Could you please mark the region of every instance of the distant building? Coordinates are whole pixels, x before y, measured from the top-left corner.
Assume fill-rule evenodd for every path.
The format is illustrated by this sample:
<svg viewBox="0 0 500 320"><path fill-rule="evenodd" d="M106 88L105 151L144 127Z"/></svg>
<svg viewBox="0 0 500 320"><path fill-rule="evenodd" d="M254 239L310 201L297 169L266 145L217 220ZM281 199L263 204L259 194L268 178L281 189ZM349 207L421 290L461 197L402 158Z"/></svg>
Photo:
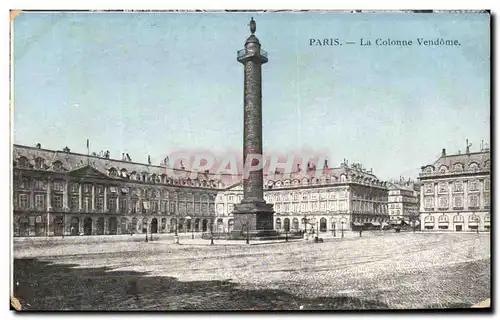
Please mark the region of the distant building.
<svg viewBox="0 0 500 320"><path fill-rule="evenodd" d="M358 163L350 166L343 162L338 168L328 168L299 171L291 173L279 173L264 176L265 184L264 198L266 202L274 204L274 229L281 232L305 230L323 233L343 230L370 229L374 228L380 229L383 224L388 224L387 197L387 187L386 182L379 181L375 175L369 171L362 169ZM232 225L232 213L235 203L239 203L243 197L243 192L241 184L236 184L217 194L216 203L216 208L218 231L222 232L231 231ZM226 219L229 230L223 229L225 224Z"/></svg>
<svg viewBox="0 0 500 320"><path fill-rule="evenodd" d="M243 197L241 183L234 183L234 177L217 175L206 172L197 173L197 179L189 179L187 171L177 170L176 174L164 165L154 165L132 162L129 154L123 154L120 160L110 158L109 151L96 156L73 153L66 147L61 151L42 149L40 145L33 147L13 145L13 226L14 236L100 235L138 233L208 232L212 227L214 232L231 232L233 225L233 208ZM301 230L327 232L358 229L379 228L389 220L387 208L387 183L378 180L372 172L364 169L358 164L348 165L344 162L337 168L328 168L325 162L324 168L317 170L315 166L289 173L277 173L265 176L264 196L267 202L274 204L274 228L280 232ZM184 178L179 172L186 172Z"/></svg>
<svg viewBox="0 0 500 320"><path fill-rule="evenodd" d="M198 231L207 231L213 222L215 210L215 198L220 189L224 188L224 183L207 174L200 173L196 179L177 178L166 167L136 163L129 161L109 159L109 151L102 157L84 155L70 152L69 148L59 151L43 149L38 144L36 148L17 145L13 145L13 226L14 236L104 235L152 232L152 233Z"/></svg>
<svg viewBox="0 0 500 320"><path fill-rule="evenodd" d="M403 181L401 180L397 182L389 182L388 200L389 222L392 225L402 224L402 223L410 225L419 225L418 216L419 218L418 196L417 185L412 181Z"/></svg>
<svg viewBox="0 0 500 320"><path fill-rule="evenodd" d="M443 148L442 155L434 163L423 166L419 178L421 182L420 201L420 210L421 230L475 231L487 231L491 229L490 216L490 184L491 174L490 151L485 149L480 152L469 152L469 146L467 146L465 154L448 155Z"/></svg>

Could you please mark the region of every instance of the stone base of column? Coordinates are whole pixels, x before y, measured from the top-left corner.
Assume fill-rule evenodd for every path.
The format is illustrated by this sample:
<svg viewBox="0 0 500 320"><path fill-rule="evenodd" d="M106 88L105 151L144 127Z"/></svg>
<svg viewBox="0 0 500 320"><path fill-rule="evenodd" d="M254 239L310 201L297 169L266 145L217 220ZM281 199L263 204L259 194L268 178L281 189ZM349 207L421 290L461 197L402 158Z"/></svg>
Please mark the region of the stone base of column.
<svg viewBox="0 0 500 320"><path fill-rule="evenodd" d="M247 202L243 201L239 204L236 204L233 212L234 220L234 224L233 231L231 231L230 239L235 240L245 240L248 238L251 240L274 240L280 238L277 232L273 229L273 218L274 212L272 204L268 204L264 201L249 201Z"/></svg>

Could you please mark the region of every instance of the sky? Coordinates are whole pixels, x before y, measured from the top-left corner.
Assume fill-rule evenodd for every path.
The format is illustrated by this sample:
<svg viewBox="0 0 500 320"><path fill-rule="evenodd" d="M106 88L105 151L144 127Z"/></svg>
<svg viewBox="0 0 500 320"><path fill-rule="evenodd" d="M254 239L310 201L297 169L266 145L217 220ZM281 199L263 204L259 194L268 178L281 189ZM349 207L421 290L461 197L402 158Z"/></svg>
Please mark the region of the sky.
<svg viewBox="0 0 500 320"><path fill-rule="evenodd" d="M133 161L146 162L149 154L154 164L179 149L209 149L216 153L241 152L243 141L243 67L236 59L237 50L242 49L249 34L248 23L252 15L257 23L256 35L269 55L269 62L262 67L263 123L264 151L285 154L306 149L328 155L330 167L336 166L346 158L350 163L359 162L383 180L401 176L417 178L421 166L434 162L445 147L449 154L465 150L467 138L472 144L471 151L478 151L482 141L490 141L490 32L488 14L320 13L316 12L276 13L51 13L33 12L19 15L13 25L13 143L33 146L40 142L43 148L61 150L67 145L73 152L86 153L86 139L90 140L90 152L109 150L112 158L120 159L123 152L129 153ZM359 46L360 39L394 39L415 41L420 37L434 40L438 38L458 40L461 46L401 47ZM332 46L310 46L310 39L337 38L341 41L356 41L354 45Z"/></svg>

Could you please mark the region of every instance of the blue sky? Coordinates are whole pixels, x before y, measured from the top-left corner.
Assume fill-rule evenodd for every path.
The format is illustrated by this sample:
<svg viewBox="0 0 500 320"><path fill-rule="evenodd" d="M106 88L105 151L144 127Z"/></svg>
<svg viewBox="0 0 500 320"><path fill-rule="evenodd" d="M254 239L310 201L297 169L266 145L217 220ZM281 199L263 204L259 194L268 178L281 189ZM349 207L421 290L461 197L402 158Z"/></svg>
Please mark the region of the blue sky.
<svg viewBox="0 0 500 320"><path fill-rule="evenodd" d="M451 153L465 149L465 138L472 142L472 150L478 150L482 139L489 142L490 104L489 16L485 14L427 14L241 13L176 14L167 13L26 13L17 17L14 24L14 143L32 145L40 142L44 148L61 150L65 145L75 152L86 153L86 138L91 140L91 151L110 150L112 158L120 158L123 151L129 153L134 161L146 162L148 153L155 164L176 149L209 149L219 152L241 149L243 124L243 67L236 60L236 52L243 47L249 32L247 24L252 15L257 22L257 35L269 56L269 62L263 66L263 117L264 149L285 153L306 149L328 154L330 166L337 165L345 158L371 168L381 180L402 175L416 177L421 166L433 162L445 147ZM420 47L416 45L405 48L347 45L340 47L309 46L309 38L338 38L342 41L383 38L416 40L416 37L454 39L460 40L461 47Z"/></svg>

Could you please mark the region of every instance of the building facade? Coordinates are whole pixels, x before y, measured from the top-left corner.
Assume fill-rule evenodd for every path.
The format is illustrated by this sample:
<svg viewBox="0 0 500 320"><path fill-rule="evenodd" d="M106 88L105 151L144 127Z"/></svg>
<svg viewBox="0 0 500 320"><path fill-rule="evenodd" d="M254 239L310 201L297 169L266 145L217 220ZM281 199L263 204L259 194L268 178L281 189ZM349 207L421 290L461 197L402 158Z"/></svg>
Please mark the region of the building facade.
<svg viewBox="0 0 500 320"><path fill-rule="evenodd" d="M419 206L418 196L419 196L417 187L415 183L411 181L401 181L397 182L389 182L388 200L389 220L389 224L400 224L402 220L407 224L419 224L418 220L419 216Z"/></svg>
<svg viewBox="0 0 500 320"><path fill-rule="evenodd" d="M215 210L215 198L223 183L206 174L200 174L193 180L176 176L165 167L79 154L69 152L67 148L63 151L58 151L14 145L13 152L13 236L101 235L150 232L155 233L197 231L207 231L213 222Z"/></svg>
<svg viewBox="0 0 500 320"><path fill-rule="evenodd" d="M323 233L336 231L375 228L380 228L382 224L388 222L387 197L387 183L378 180L375 175L363 169L357 164L350 167L344 162L339 168L324 168L319 171L314 170L298 171L293 173L268 175L264 176L265 184L264 198L267 202L273 204L275 212L274 217L274 230L281 232L295 232L302 231ZM217 230L221 232L227 232L232 230L233 220L232 212L235 204L240 202L243 197L243 191L241 185L237 184L219 193L216 198Z"/></svg>
<svg viewBox="0 0 500 320"><path fill-rule="evenodd" d="M66 148L60 151L14 145L13 150L13 235L17 236L102 235L138 233L212 232L227 233L233 229L234 221L233 212L235 204L240 203L243 197L242 183L231 183L233 177L216 176L207 172L197 174L197 179L192 179L164 166L137 163L127 160L110 159L108 154L101 156L91 156L71 152ZM338 168L308 169L287 174L281 173L266 175L264 196L266 201L273 204L275 212L273 220L275 230L282 232L303 230L325 232L366 228L377 228L388 221L387 196L387 183L380 181L369 171L363 169L357 164L349 166L345 162Z"/></svg>
<svg viewBox="0 0 500 320"><path fill-rule="evenodd" d="M491 227L490 220L490 186L491 172L490 153L488 149L480 152L469 152L468 147L466 153L462 154L447 155L443 148L441 157L432 164L423 166L419 178L421 182L420 201L420 210L421 230L427 230L472 231L489 231Z"/></svg>

